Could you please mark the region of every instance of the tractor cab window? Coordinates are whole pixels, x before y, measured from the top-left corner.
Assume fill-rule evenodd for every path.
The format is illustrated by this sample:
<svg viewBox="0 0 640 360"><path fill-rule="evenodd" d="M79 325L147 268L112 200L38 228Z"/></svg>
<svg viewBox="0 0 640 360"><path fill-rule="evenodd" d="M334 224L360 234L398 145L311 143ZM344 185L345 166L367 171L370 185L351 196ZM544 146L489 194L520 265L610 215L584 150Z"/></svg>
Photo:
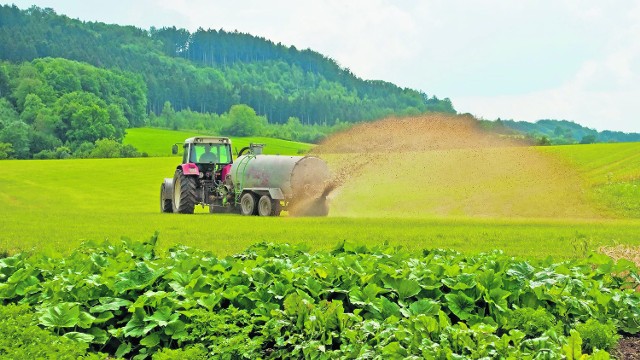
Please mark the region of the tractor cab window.
<svg viewBox="0 0 640 360"><path fill-rule="evenodd" d="M213 144L205 143L203 144L195 144L192 149L191 156L191 162L200 163L220 163L225 164L231 162L231 156L229 148L226 144Z"/></svg>

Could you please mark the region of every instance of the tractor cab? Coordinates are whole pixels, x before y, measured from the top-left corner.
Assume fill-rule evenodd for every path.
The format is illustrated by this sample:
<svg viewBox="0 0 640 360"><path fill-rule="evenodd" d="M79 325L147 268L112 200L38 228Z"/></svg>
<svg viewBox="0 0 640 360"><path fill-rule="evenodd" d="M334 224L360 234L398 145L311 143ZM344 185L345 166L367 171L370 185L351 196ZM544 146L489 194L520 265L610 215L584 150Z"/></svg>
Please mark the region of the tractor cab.
<svg viewBox="0 0 640 360"><path fill-rule="evenodd" d="M184 150L182 162L182 166L189 165L194 171L197 166L198 174L202 174L205 179L209 179L221 177L221 170L226 166L233 163L231 147L231 143L229 139L224 137L193 137L185 140L182 145ZM178 144L175 144L172 149L173 154L178 154ZM191 173L190 170L184 173ZM222 180L220 179L212 179L215 180Z"/></svg>
<svg viewBox="0 0 640 360"><path fill-rule="evenodd" d="M183 144L184 151L182 163L185 164L189 163L204 164L224 164L224 165L232 163L231 148L231 143L228 138L220 137L193 137L185 140ZM175 144L172 149L173 155L178 154L178 144Z"/></svg>

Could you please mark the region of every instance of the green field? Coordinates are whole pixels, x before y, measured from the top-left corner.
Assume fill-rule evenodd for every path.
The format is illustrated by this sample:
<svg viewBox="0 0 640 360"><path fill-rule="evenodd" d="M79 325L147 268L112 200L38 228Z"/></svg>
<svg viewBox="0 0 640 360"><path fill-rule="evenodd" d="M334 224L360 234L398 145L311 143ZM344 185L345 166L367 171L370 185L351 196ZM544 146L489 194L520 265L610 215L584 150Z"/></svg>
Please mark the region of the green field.
<svg viewBox="0 0 640 360"><path fill-rule="evenodd" d="M638 143L621 143L617 144L593 144L586 147L577 145L542 148L539 149L563 159L568 165L577 169L591 190L589 198L603 208L611 209L616 216L623 217L640 218L640 170L640 147Z"/></svg>
<svg viewBox="0 0 640 360"><path fill-rule="evenodd" d="M467 197L468 185L446 183L447 179L433 180L427 189L410 191L410 203L398 200L402 189L385 189L387 178L368 187L363 185L367 173L348 183L334 195L330 216L326 218L249 218L236 215L211 215L202 210L194 215L160 214L159 209L159 187L163 177L170 177L177 163L177 158L157 158L27 161L4 161L0 181L0 249L14 253L21 250L38 250L49 254L67 253L84 240L116 240L123 236L135 239L146 239L158 229L162 249L180 243L226 255L239 252L256 242L265 241L309 244L312 249L328 249L345 240L358 243L379 244L386 242L416 251L428 248L450 248L471 253L500 248L510 255L541 258L546 256L563 257L583 256L585 246L592 250L602 245L626 244L640 245L640 220L600 215L591 208L577 202L564 205L584 212L575 215L558 209L558 216L540 216L540 211L531 212L532 216L507 216L505 208L518 209L518 204L509 198L521 193L511 191L509 186L484 185L501 196L485 198L486 210L479 207L481 198ZM590 145L575 147L544 148L562 162L577 158L582 160L571 167L579 178L581 173L594 174L601 172L600 168L616 164L616 174L623 174L631 181L640 177L640 168L635 161L625 161L640 149L640 144ZM440 160L440 167L431 170L445 172L445 159L460 159L461 153L453 150L423 156L419 167L435 164L434 158ZM436 212L429 206L417 207L417 203L427 204L445 197L458 198L466 207L454 206L455 200ZM540 205L545 203L532 196L522 201ZM502 157L513 157L520 153L508 155L509 149L501 149ZM621 198L620 201L637 202L637 198ZM605 153L609 161L596 163ZM554 194L564 195L561 185ZM545 212L559 204L542 207ZM472 186L482 186L482 181ZM354 205L354 199L361 201Z"/></svg>
<svg viewBox="0 0 640 360"><path fill-rule="evenodd" d="M146 153L150 156L155 157L162 157L171 156L171 146L175 143L181 143L187 138L205 134L196 132L174 131L151 128L132 128L127 130L127 135L122 143L132 145L141 153ZM277 139L260 137L243 138L231 137L232 145L234 152L238 151L251 143L263 143L266 145L264 149L264 154L298 155L306 152L313 146L308 144Z"/></svg>

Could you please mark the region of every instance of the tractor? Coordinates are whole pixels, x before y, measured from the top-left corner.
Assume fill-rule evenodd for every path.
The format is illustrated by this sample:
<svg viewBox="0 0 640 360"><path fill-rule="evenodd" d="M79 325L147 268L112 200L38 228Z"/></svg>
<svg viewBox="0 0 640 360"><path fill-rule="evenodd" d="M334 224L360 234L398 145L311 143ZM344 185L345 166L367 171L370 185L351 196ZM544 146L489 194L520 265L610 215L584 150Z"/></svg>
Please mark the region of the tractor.
<svg viewBox="0 0 640 360"><path fill-rule="evenodd" d="M176 167L173 178L165 178L161 186L160 203L161 211L186 214L193 214L196 205L209 208L209 213L239 213L243 215L278 216L284 211L288 211L291 215L326 216L329 212L326 195L330 179L329 170L325 162L314 156L295 156L263 155L263 144L253 144L240 150L235 161L233 160L230 139L225 137L191 137L182 142L183 152L182 163ZM176 143L171 150L174 155L178 153L179 147Z"/></svg>

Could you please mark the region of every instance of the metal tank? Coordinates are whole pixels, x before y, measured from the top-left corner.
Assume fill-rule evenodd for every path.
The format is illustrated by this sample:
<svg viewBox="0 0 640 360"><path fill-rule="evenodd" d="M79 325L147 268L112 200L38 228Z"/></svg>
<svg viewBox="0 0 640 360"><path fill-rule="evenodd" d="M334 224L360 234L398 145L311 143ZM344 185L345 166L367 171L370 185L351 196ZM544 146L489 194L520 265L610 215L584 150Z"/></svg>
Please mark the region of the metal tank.
<svg viewBox="0 0 640 360"><path fill-rule="evenodd" d="M229 174L236 194L246 191L269 191L272 198L276 199L296 202L303 199L315 199L321 197L330 178L329 168L324 161L316 157L307 156L255 155L239 156L232 165Z"/></svg>

